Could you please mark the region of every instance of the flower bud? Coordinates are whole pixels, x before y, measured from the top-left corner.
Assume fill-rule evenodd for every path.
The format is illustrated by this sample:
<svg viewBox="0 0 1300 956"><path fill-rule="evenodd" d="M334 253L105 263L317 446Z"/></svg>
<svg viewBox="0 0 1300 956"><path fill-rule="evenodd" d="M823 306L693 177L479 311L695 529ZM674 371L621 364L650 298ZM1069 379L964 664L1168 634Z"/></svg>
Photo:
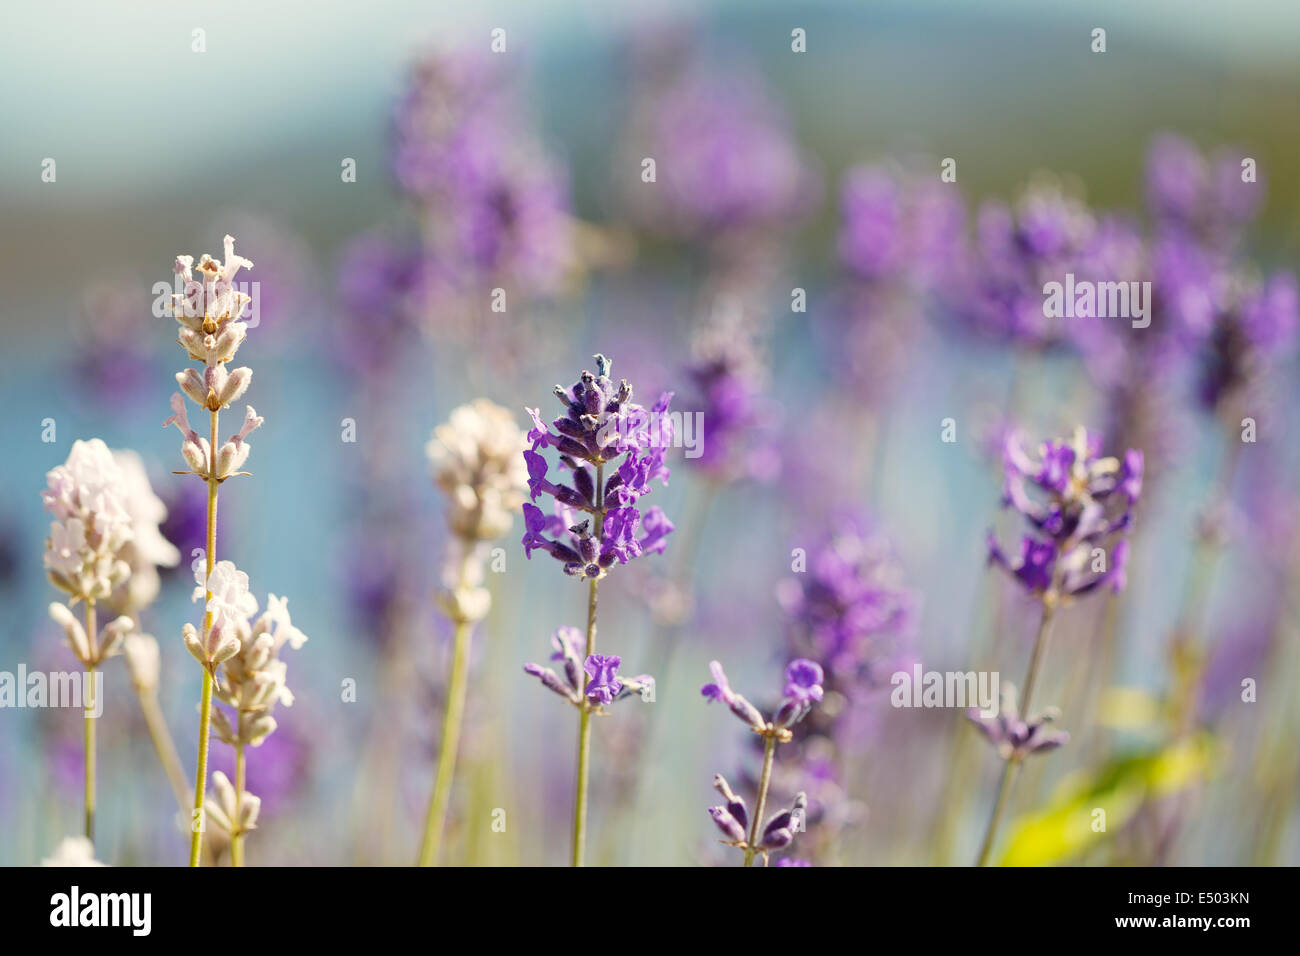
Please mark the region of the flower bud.
<svg viewBox="0 0 1300 956"><path fill-rule="evenodd" d="M746 835L744 828L724 806L715 806L707 810L720 831L733 843L744 843Z"/></svg>
<svg viewBox="0 0 1300 956"><path fill-rule="evenodd" d="M253 794L246 792L241 796L238 819L240 831L246 831L254 829L260 811L261 801L259 797Z"/></svg>
<svg viewBox="0 0 1300 956"><path fill-rule="evenodd" d="M201 407L206 405L208 394L208 388L195 368L191 367L182 372L176 373L176 380L183 393Z"/></svg>
<svg viewBox="0 0 1300 956"><path fill-rule="evenodd" d="M134 629L135 623L130 617L120 616L107 624L101 630L99 636L98 656L101 661L121 652L123 639Z"/></svg>
<svg viewBox="0 0 1300 956"><path fill-rule="evenodd" d="M187 622L183 627L182 635L186 647L195 659L206 666L208 662L208 657L194 625Z"/></svg>
<svg viewBox="0 0 1300 956"><path fill-rule="evenodd" d="M264 713L260 713L251 716L247 726L246 741L251 746L260 746L265 740L277 728L277 723L271 715Z"/></svg>
<svg viewBox="0 0 1300 956"><path fill-rule="evenodd" d="M219 708L213 708L211 712L211 724L212 730L222 742L232 746L237 746L239 741L225 712Z"/></svg>
<svg viewBox="0 0 1300 956"><path fill-rule="evenodd" d="M227 406L242 396L249 386L253 371L247 367L241 367L229 373L229 375L222 388L217 389L217 400L220 406Z"/></svg>
<svg viewBox="0 0 1300 956"><path fill-rule="evenodd" d="M77 659L87 666L91 663L91 654L85 630L67 606L59 603L50 603L49 608L50 616L64 629L68 645L72 650Z"/></svg>
<svg viewBox="0 0 1300 956"><path fill-rule="evenodd" d="M187 439L182 446L182 456L193 472L203 477L208 477L209 468L208 463L208 442L204 439Z"/></svg>

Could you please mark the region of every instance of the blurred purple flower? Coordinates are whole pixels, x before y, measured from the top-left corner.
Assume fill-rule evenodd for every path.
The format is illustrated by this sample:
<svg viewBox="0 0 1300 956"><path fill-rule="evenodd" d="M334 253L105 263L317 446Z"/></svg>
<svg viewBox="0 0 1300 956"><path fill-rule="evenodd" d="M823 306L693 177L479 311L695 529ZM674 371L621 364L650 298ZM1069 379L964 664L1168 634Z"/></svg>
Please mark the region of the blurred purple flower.
<svg viewBox="0 0 1300 956"><path fill-rule="evenodd" d="M807 553L807 570L778 584L777 598L791 622L790 635L792 650L819 661L837 688L858 684L877 687L887 681L910 634L919 605L919 594L902 586L902 572L890 541L861 518L846 514L837 519L833 532Z"/></svg>
<svg viewBox="0 0 1300 956"><path fill-rule="evenodd" d="M670 77L660 76L638 92L628 155L635 155L634 169L640 169L641 156L656 158L657 188L649 189L639 182L628 191L637 217L649 227L668 234L706 240L744 232L786 229L810 210L818 198L818 180L801 151L784 112L771 97L756 71L739 65L725 70L699 61Z"/></svg>
<svg viewBox="0 0 1300 956"><path fill-rule="evenodd" d="M1013 563L990 532L988 539L989 561L1009 572L1028 592L1040 594L1057 587L1065 594L1078 595L1108 584L1115 592L1125 587L1128 545L1125 535L1131 524L1133 508L1142 490L1144 460L1141 451L1129 449L1122 460L1100 456L1100 439L1079 426L1069 441L1047 441L1033 458L1024 450L1022 437L1013 430L1004 440L1004 505L1012 506L1024 516L1034 533L1022 537L1019 560ZM1099 569L1092 551L1110 542L1109 563Z"/></svg>
<svg viewBox="0 0 1300 956"><path fill-rule="evenodd" d="M1048 708L1040 714L1024 719L1019 714L1016 688L1009 684L1003 686L999 713L993 718L984 717L976 708L969 709L967 717L993 745L1003 760L1020 760L1032 753L1054 749L1068 742L1070 734L1052 729L1051 724L1060 716L1056 708Z"/></svg>

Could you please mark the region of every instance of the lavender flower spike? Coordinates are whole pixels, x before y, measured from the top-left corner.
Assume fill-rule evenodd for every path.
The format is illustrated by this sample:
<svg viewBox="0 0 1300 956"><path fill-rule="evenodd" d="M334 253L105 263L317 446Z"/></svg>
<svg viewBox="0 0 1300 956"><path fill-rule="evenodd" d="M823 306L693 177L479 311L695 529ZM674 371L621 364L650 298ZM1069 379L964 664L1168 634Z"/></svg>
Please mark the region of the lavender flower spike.
<svg viewBox="0 0 1300 956"><path fill-rule="evenodd" d="M563 661L563 677L552 669L531 662L524 665L525 672L537 678L546 687L578 707L598 710L603 706L636 694L647 700L653 700L649 690L654 687L654 679L648 675L640 675L634 678L622 678L618 673L621 657L596 654L590 655L580 662L582 635L575 627L562 627L552 636L552 643L557 649L550 659Z"/></svg>
<svg viewBox="0 0 1300 956"><path fill-rule="evenodd" d="M789 727L803 718L824 696L822 667L815 662L803 658L792 661L787 668L783 702L770 723L752 704L733 691L719 662L709 662L714 682L704 686L701 691L706 700L723 702L754 731L764 737L764 755L754 814L749 816L744 802L733 792L721 774L715 775L714 785L727 802L725 806L710 807L708 811L715 824L728 839L723 842L744 851L744 866L751 866L755 856L761 854L765 865L769 851L783 849L792 842L794 829L802 829L802 814L807 805L807 797L802 792L797 795L790 810L782 811L770 819L760 836L758 829L763 817L777 743L790 741L793 735Z"/></svg>
<svg viewBox="0 0 1300 956"><path fill-rule="evenodd" d="M611 568L649 553L662 553L673 526L657 507L643 514L636 505L656 478L665 484L670 473L665 460L673 438L673 425L666 414L672 393L664 393L650 411L632 402L632 386L624 379L616 385L610 378L611 361L596 353L596 373L584 369L572 387L555 386L554 393L565 413L547 425L538 409L527 409L535 427L526 435L531 447L523 452L530 501L523 504L525 530L521 542L527 558L540 549L560 561L566 574L588 582L586 640L571 628L556 634L557 656L565 662L565 679L532 663L525 669L550 689L569 699L580 712L572 856L573 866L584 864L591 716L613 702L634 693L653 701L654 680L645 674L626 681L617 676L621 658L596 654L597 586ZM544 449L555 449L561 470L572 476L570 484L551 479ZM545 494L554 500L551 516L532 503Z"/></svg>

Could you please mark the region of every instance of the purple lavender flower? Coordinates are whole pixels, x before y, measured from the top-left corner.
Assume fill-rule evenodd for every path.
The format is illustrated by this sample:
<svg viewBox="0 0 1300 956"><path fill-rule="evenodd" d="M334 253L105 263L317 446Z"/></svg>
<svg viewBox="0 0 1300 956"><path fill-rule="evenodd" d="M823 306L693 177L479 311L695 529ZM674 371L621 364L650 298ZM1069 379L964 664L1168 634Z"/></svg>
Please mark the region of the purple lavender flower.
<svg viewBox="0 0 1300 956"><path fill-rule="evenodd" d="M807 799L805 793L801 792L795 796L790 809L780 811L771 818L764 828L759 845L766 851L784 849L793 841L794 832L802 827L802 818L807 806Z"/></svg>
<svg viewBox="0 0 1300 956"><path fill-rule="evenodd" d="M524 665L525 672L539 679L543 686L577 706L581 706L584 696L591 706L598 707L634 695L641 696L643 700L652 700L654 680L648 674L629 678L620 676L617 672L622 660L618 657L593 654L583 659L583 634L575 627L560 627L552 637L552 645L556 649L550 660L563 662L563 677L551 669L531 662Z"/></svg>
<svg viewBox="0 0 1300 956"><path fill-rule="evenodd" d="M822 683L825 677L822 668L814 661L802 658L791 661L786 670L786 683L783 693L783 699L773 722L779 727L787 727L796 723L807 715L813 704L822 701L824 694Z"/></svg>
<svg viewBox="0 0 1300 956"><path fill-rule="evenodd" d="M756 731L761 731L766 728L767 722L759 711L745 698L732 690L719 661L711 661L709 667L715 682L704 685L701 689L701 693L707 700L724 703L740 719Z"/></svg>
<svg viewBox="0 0 1300 956"><path fill-rule="evenodd" d="M589 580L600 580L614 564L624 564L646 553L662 553L673 527L661 510L653 507L643 514L636 504L656 479L666 484L669 473L666 458L674 430L667 410L672 394L666 392L650 410L631 402L632 388L625 379L616 387L609 378L610 361L597 354L597 373L583 371L578 382L568 390L556 385L555 394L566 407L566 414L547 425L537 409L527 409L536 426L527 434L533 448L524 452L529 474L529 488L533 501L546 494L554 499L555 515L547 516L533 503L524 503L525 531L522 542L527 558L535 550L544 550L562 563L567 574ZM562 469L571 475L571 484L559 484L548 477L549 463L538 449L555 448ZM577 522L577 512L590 516Z"/></svg>
<svg viewBox="0 0 1300 956"><path fill-rule="evenodd" d="M620 657L594 654L587 657L584 668L589 678L586 685L586 697L597 704L610 704L618 695L624 686L616 674L621 661Z"/></svg>
<svg viewBox="0 0 1300 956"><path fill-rule="evenodd" d="M426 57L417 64L398 109L395 125L394 170L399 184L429 221L427 257L438 263L444 284L467 286L464 293L481 286L483 278L513 283L534 294L553 295L567 279L573 265L573 230L566 171L530 137L523 113L503 78L487 56L460 53Z"/></svg>
<svg viewBox="0 0 1300 956"><path fill-rule="evenodd" d="M1048 349L1062 344L1068 332L1060 320L1045 315L1043 289L1045 282L1062 281L1069 272L1079 273L1097 228L1094 216L1084 203L1051 182L1033 183L1019 198L1014 210L1000 203L986 203L979 211L976 227L976 246L966 286L957 297L960 316L977 332L1034 349Z"/></svg>
<svg viewBox="0 0 1300 956"><path fill-rule="evenodd" d="M1265 187L1262 182L1244 182L1242 178L1242 151L1225 149L1209 160L1192 143L1170 134L1163 134L1153 141L1147 158L1147 194L1149 210L1160 227L1189 233L1214 246L1223 248L1234 244L1240 236L1241 229L1254 218L1262 201Z"/></svg>
<svg viewBox="0 0 1300 956"><path fill-rule="evenodd" d="M740 346L742 336L732 335L724 342L712 343L707 356L691 364L687 370L696 398L695 404L708 428L707 440L702 443L701 454L692 462L713 480L724 482L749 478L764 481L774 478L780 467L780 457L774 446L770 427L774 412L762 401L760 376L756 359Z"/></svg>
<svg viewBox="0 0 1300 956"><path fill-rule="evenodd" d="M421 258L418 248L376 232L363 234L351 241L344 250L338 270L340 299L342 303L341 334L335 337L340 360L362 372L375 374L389 370L410 345L411 335L416 329L415 306L420 294Z"/></svg>
<svg viewBox="0 0 1300 956"><path fill-rule="evenodd" d="M860 517L842 514L835 522L834 531L809 552L807 570L779 583L776 596L791 623L790 640L795 652L819 661L835 685L863 684L870 687L883 684L894 670L915 621L920 597L902 586L902 572L889 541Z"/></svg>
<svg viewBox="0 0 1300 956"><path fill-rule="evenodd" d="M1134 506L1141 492L1144 463L1142 451L1129 449L1122 460L1100 457L1100 441L1080 426L1069 441L1047 441L1034 459L1025 452L1019 433L1008 433L1004 445L1004 504L1011 505L1025 517L1035 533L1023 536L1018 560L1010 560L991 533L988 540L989 562L999 565L1030 593L1043 594L1056 590L1067 595L1080 595L1107 584L1116 592L1124 588L1129 545L1123 536L1131 525ZM1111 541L1109 564L1098 567L1093 550Z"/></svg>
<svg viewBox="0 0 1300 956"><path fill-rule="evenodd" d="M1219 294L1211 302L1209 326L1201 341L1201 365L1197 396L1205 410L1227 410L1228 420L1236 420L1237 414L1228 408L1231 401L1243 397L1251 404L1260 404L1259 392L1269 361L1289 349L1293 342L1298 321L1297 289L1294 274L1278 271L1265 282L1256 282L1240 274L1228 275L1219 287Z"/></svg>
<svg viewBox="0 0 1300 956"><path fill-rule="evenodd" d="M715 774L713 786L724 797L725 805L710 808L708 811L723 834L729 837L732 842L743 843L749 823L748 810L743 799L735 794L722 774Z"/></svg>
<svg viewBox="0 0 1300 956"><path fill-rule="evenodd" d="M910 177L897 170L881 166L857 166L847 172L841 191L841 227L837 245L841 261L855 279L873 284L902 281L926 288L948 275L962 263L966 211L956 187L929 178Z"/></svg>
<svg viewBox="0 0 1300 956"><path fill-rule="evenodd" d="M975 707L969 710L966 716L995 747L1001 759L1018 761L1032 753L1054 749L1068 742L1069 733L1051 729L1051 725L1059 716L1059 711L1051 707L1036 715L1022 719L1018 709L1016 688L1008 683L1002 690L999 713L991 718L983 717Z"/></svg>
<svg viewBox="0 0 1300 956"><path fill-rule="evenodd" d="M644 90L634 108L632 152L638 157L657 157L657 188L630 192L639 218L653 228L674 235L703 239L755 229L783 228L810 209L818 194L817 181L799 147L784 112L770 96L757 73L749 69L719 69L696 64L671 79Z"/></svg>

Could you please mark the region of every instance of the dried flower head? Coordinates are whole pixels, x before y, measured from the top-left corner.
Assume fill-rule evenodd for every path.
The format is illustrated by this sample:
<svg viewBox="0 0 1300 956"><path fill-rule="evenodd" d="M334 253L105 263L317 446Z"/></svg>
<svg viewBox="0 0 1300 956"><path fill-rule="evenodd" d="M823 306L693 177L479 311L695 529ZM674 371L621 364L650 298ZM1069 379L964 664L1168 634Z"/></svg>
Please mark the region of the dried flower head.
<svg viewBox="0 0 1300 956"><path fill-rule="evenodd" d="M472 541L496 539L508 531L516 511L527 496L527 469L521 455L526 446L525 436L509 411L484 397L454 409L446 423L438 426L426 448L437 485L448 496L448 525L458 537Z"/></svg>

